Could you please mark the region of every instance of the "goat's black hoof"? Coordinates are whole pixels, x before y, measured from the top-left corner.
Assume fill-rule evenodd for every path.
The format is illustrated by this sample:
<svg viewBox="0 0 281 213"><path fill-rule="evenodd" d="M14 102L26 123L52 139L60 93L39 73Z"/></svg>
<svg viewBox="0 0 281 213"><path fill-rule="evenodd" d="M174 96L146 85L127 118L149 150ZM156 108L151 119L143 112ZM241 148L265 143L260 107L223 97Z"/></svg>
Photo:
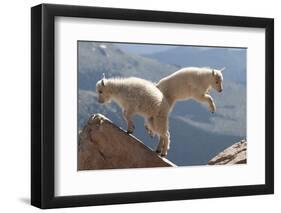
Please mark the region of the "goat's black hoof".
<svg viewBox="0 0 281 213"><path fill-rule="evenodd" d="M133 128L131 128L127 130L127 134L132 134L134 132L135 128L134 124L132 127Z"/></svg>
<svg viewBox="0 0 281 213"><path fill-rule="evenodd" d="M133 132L133 130L127 130L127 134L132 134Z"/></svg>

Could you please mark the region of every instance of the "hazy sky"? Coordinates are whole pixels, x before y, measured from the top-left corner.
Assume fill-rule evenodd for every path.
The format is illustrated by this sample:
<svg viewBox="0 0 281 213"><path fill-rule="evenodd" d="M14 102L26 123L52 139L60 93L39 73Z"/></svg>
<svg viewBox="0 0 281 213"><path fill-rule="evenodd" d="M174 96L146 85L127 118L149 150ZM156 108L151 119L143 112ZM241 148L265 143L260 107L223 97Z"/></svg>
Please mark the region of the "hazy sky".
<svg viewBox="0 0 281 213"><path fill-rule="evenodd" d="M143 44L121 43L115 43L115 45L126 52L142 55L146 55L164 51L175 48L182 47L182 48L187 47L195 47L203 50L206 49L211 49L209 48L218 49L222 47L211 47L195 46L191 46L185 45L187 46L179 45L158 45L150 44L152 45L147 44ZM238 51L243 50L244 52L245 48L237 48L225 47L228 49L233 51L236 50Z"/></svg>
<svg viewBox="0 0 281 213"><path fill-rule="evenodd" d="M121 43L115 45L119 46L118 47L127 52L144 55L145 54L150 54L163 51L174 48L177 46L159 45L153 45L143 44L145 45L137 44L119 44Z"/></svg>

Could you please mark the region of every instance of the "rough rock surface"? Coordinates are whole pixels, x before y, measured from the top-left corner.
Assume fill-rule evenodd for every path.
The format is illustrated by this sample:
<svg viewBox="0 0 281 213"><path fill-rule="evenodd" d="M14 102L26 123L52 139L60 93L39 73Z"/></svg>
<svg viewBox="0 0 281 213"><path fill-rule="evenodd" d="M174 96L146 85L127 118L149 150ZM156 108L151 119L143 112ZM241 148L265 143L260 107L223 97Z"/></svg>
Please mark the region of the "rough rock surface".
<svg viewBox="0 0 281 213"><path fill-rule="evenodd" d="M236 143L223 151L216 156L208 162L209 165L213 165L238 164L242 164L247 163L247 141L245 140L241 140L240 142Z"/></svg>
<svg viewBox="0 0 281 213"><path fill-rule="evenodd" d="M89 119L87 123L79 134L78 155L78 170L83 170L125 168L135 168L158 167L174 167L175 165L164 158L162 158L136 138L128 134L118 127L114 125L111 121L102 115L98 114L94 114Z"/></svg>

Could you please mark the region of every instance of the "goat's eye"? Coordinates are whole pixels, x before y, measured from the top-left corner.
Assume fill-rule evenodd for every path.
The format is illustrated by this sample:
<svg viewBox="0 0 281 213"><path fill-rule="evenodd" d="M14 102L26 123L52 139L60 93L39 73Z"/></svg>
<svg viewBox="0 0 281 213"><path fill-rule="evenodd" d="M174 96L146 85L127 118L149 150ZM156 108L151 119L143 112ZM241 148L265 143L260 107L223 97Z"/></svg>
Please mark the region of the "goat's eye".
<svg viewBox="0 0 281 213"><path fill-rule="evenodd" d="M219 81L216 81L216 84L219 84Z"/></svg>
<svg viewBox="0 0 281 213"><path fill-rule="evenodd" d="M101 93L102 95L102 91L98 91L100 95Z"/></svg>

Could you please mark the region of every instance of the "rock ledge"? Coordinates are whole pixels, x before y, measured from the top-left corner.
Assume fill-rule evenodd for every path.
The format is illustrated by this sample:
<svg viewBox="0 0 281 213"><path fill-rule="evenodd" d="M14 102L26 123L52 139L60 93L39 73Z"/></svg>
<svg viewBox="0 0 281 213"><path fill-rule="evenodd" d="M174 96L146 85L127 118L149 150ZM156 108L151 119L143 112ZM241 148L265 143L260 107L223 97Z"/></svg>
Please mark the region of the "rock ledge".
<svg viewBox="0 0 281 213"><path fill-rule="evenodd" d="M234 144L220 153L209 161L208 164L211 165L217 165L236 164L242 164L247 163L247 142L246 140L242 140L239 142Z"/></svg>
<svg viewBox="0 0 281 213"><path fill-rule="evenodd" d="M78 155L78 170L110 169L133 168L167 167L177 167L174 164L166 159L159 156L152 150L146 146L139 140L133 136L126 133L126 132L115 125L108 119L104 116L100 114L93 114L90 118L82 130L79 134Z"/></svg>

